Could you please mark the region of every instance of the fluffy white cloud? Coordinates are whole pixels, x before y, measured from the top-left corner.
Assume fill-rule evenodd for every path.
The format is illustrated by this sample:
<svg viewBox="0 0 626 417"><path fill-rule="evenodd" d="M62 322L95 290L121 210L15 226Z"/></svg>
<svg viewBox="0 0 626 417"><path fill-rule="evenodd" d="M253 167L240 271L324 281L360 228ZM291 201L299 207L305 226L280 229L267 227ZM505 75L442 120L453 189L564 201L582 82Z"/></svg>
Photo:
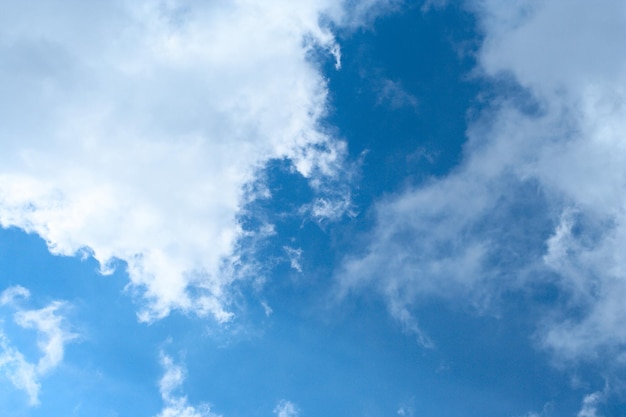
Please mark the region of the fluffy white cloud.
<svg viewBox="0 0 626 417"><path fill-rule="evenodd" d="M595 2L555 0L506 2L479 0L467 2L477 15L485 37L479 53L479 70L505 92L469 127L464 162L443 178L435 179L379 203L377 210L378 223L363 254L346 259L340 277L345 291L364 285L375 285L388 298L391 311L401 320L405 311L427 296L466 301L480 309L489 308L500 292L525 289L530 281L558 285L565 301L553 306L556 310L537 325L541 342L562 360L592 358L607 350L619 360L624 356L626 308L623 302L626 291L626 262L621 254L626 242L626 51L621 45L626 31L626 5L611 0Z"/></svg>
<svg viewBox="0 0 626 417"><path fill-rule="evenodd" d="M172 309L212 315L219 321L229 321L228 286L237 276L241 239L245 234L237 218L245 204L257 196L246 186L255 180L257 174L271 159L286 159L319 190L324 190L324 178L332 178L340 171L345 145L326 134L319 122L326 112L327 86L313 57L320 48L340 59L339 48L324 21L354 27L397 3L390 0L361 3L309 0L294 2L283 0L206 2L191 0L98 1L87 7L76 1L29 1L7 5L0 17L0 84L4 93L0 103L0 145L0 226L15 226L42 236L54 254L72 255L85 250L98 260L106 273L117 258L127 262L132 288L147 297L139 318L150 321L167 315ZM342 195L335 201L320 198L313 208L314 216L335 216L350 206Z"/></svg>
<svg viewBox="0 0 626 417"><path fill-rule="evenodd" d="M210 407L206 404L196 407L189 405L186 396L180 396L176 394L180 389L185 378L185 371L181 366L174 363L171 357L161 353L161 364L164 370L164 374L159 383L160 392L164 403L164 407L157 417L219 417L210 411Z"/></svg>
<svg viewBox="0 0 626 417"><path fill-rule="evenodd" d="M298 417L300 413L298 407L293 403L289 401L285 400L280 400L274 409L274 413L279 417Z"/></svg>
<svg viewBox="0 0 626 417"><path fill-rule="evenodd" d="M63 358L65 345L75 339L77 335L66 329L65 319L61 312L65 304L58 301L54 301L45 307L40 309L29 310L23 309L18 306L13 318L16 324L23 328L37 330L37 346L42 355L37 363L32 363L27 360L17 347L13 346L8 337L0 329L0 369L8 378L16 388L24 390L28 395L30 404L35 405L39 403L40 379L59 365ZM21 286L14 286L3 291L0 297L2 301L1 305L9 304L16 296L29 297L29 291Z"/></svg>

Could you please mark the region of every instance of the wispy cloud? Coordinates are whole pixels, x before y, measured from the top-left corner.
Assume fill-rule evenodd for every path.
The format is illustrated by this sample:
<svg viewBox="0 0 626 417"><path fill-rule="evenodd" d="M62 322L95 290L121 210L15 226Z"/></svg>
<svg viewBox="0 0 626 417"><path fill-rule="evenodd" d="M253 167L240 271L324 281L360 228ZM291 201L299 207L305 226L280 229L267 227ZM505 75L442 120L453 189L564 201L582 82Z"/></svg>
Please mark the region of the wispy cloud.
<svg viewBox="0 0 626 417"><path fill-rule="evenodd" d="M21 286L17 285L8 288L3 291L0 295L0 305L5 305L13 303L15 300L20 298L27 299L30 297L30 292L25 288Z"/></svg>
<svg viewBox="0 0 626 417"><path fill-rule="evenodd" d="M598 407L603 400L605 393L601 392L595 392L590 394L589 394L584 397L581 409L578 413L576 417L601 417L601 414L599 414Z"/></svg>
<svg viewBox="0 0 626 417"><path fill-rule="evenodd" d="M159 387L164 406L163 410L159 413L157 417L218 417L218 415L211 412L209 405L205 404L196 407L189 404L186 396L177 394L181 388L185 378L185 371L183 367L175 363L171 357L161 353L161 363L164 373L159 383Z"/></svg>
<svg viewBox="0 0 626 417"><path fill-rule="evenodd" d="M626 155L623 134L626 124L626 92L624 88L626 59L620 40L626 33L624 6L610 0L591 4L581 1L520 2L516 15L495 2L486 1L484 23L487 35L481 56L482 66L490 76L501 77L508 73L532 94L539 109L534 115L508 109L497 112L497 126L489 137L501 155L514 154L509 167L519 177L538 181L553 209L559 213L553 222L553 231L545 240L547 248L546 266L560 275L560 286L570 295L572 303L588 312L580 318L544 323L546 345L567 358L593 357L599 348L615 349L624 344L626 334L618 324L626 315L621 299L626 292L624 281L624 260L618 254L626 238L626 214L623 209L626 186ZM527 143L507 151L504 147L511 142L506 138L516 136ZM562 19L565 12L570 18Z"/></svg>
<svg viewBox="0 0 626 417"><path fill-rule="evenodd" d="M69 342L77 338L76 334L70 332L64 328L64 323L65 318L59 314L61 309L65 307L65 302L54 301L43 309L33 310L22 310L17 312L14 317L16 323L24 328L36 330L38 335L38 347L43 355L38 362L36 369L38 374L44 375L59 364L63 358L65 345Z"/></svg>
<svg viewBox="0 0 626 417"><path fill-rule="evenodd" d="M620 2L520 1L512 4L486 0L466 3L477 15L484 34L477 71L502 92L491 101L481 117L470 124L463 162L443 178L430 181L380 202L376 209L378 223L363 254L346 258L340 277L344 291L365 285L376 287L388 298L391 312L410 309L426 297L438 297L475 306L481 310L489 309L503 291L529 290L528 282L543 282L558 287L563 301L552 307L556 310L537 323L538 340L561 360L593 359L601 352L607 352L607 359L616 361L626 341L624 296L626 292L626 264L621 253L626 241L626 147L622 136L626 128L626 75L626 54L621 44L626 32L626 16Z"/></svg>
<svg viewBox="0 0 626 417"><path fill-rule="evenodd" d="M37 405L39 402L39 395L40 387L39 378L37 374L36 366L30 363L26 360L21 352L11 345L4 333L0 332L0 369L16 388L23 390L27 393L30 405Z"/></svg>
<svg viewBox="0 0 626 417"><path fill-rule="evenodd" d="M284 400L280 400L274 409L274 413L278 417L298 417L300 414L298 407L293 403L287 400L282 399Z"/></svg>
<svg viewBox="0 0 626 417"><path fill-rule="evenodd" d="M67 304L58 301L54 301L42 309L28 310L18 306L14 318L15 323L23 328L37 330L37 346L42 355L37 363L30 363L19 350L15 347L4 333L0 330L0 368L16 388L24 390L28 395L30 404L35 405L39 403L40 378L49 373L60 364L63 358L66 344L77 338L77 335L67 330L64 317L60 312ZM29 295L28 289L18 286L8 288L2 294L2 301L16 295L25 296Z"/></svg>
<svg viewBox="0 0 626 417"><path fill-rule="evenodd" d="M400 82L391 80L383 77L379 82L376 89L378 95L377 102L380 105L385 105L395 110L405 107L410 108L417 112L419 104L418 99L404 88Z"/></svg>
<svg viewBox="0 0 626 417"><path fill-rule="evenodd" d="M293 248L288 246L284 246L283 248L287 256L287 258L290 264L291 268L301 273L302 271L301 261L302 255L302 248Z"/></svg>

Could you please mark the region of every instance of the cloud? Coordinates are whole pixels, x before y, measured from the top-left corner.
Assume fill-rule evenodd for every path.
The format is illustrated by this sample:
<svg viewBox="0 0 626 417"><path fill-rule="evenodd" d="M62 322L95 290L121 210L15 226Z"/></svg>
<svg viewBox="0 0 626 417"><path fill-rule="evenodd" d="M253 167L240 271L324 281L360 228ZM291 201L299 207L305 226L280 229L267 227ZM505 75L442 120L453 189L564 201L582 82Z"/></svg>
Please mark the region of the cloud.
<svg viewBox="0 0 626 417"><path fill-rule="evenodd" d="M513 16L496 2L484 2L489 12L484 21L487 35L480 60L487 74L497 78L509 73L532 94L539 108L538 113L527 115L503 110L497 114L499 127L493 131L490 140L500 144L500 155L513 153L504 148L515 131L522 129L525 144L513 148L515 159L509 164L519 177L538 181L554 211L560 212L553 222L553 230L546 239L545 266L558 274L560 287L570 295L571 307L581 308L584 313L581 318L558 319L544 323L544 343L559 355L568 358L594 357L598 349L619 349L626 339L626 335L617 320L626 314L620 300L626 290L623 258L618 255L626 237L626 216L623 197L626 189L626 149L623 138L626 125L626 92L624 88L626 59L620 40L626 33L626 8L613 1L600 1L591 5L582 1L551 1L547 2L520 2L519 12Z"/></svg>
<svg viewBox="0 0 626 417"><path fill-rule="evenodd" d="M211 412L209 406L205 404L196 407L189 405L186 396L177 395L177 391L179 391L185 378L185 371L181 366L174 363L172 358L162 353L161 356L161 364L164 370L164 373L160 381L159 386L162 399L164 403L164 407L157 417L218 417L218 415Z"/></svg>
<svg viewBox="0 0 626 417"><path fill-rule="evenodd" d="M418 110L419 102L416 97L407 91L400 82L384 78L377 83L376 90L378 96L377 101L377 105L388 105L393 111L405 107L411 108L416 111Z"/></svg>
<svg viewBox="0 0 626 417"><path fill-rule="evenodd" d="M17 312L14 317L16 323L23 328L36 330L38 335L38 348L43 354L37 364L36 370L39 375L44 375L54 368L62 361L64 353L64 348L67 343L77 338L77 335L66 330L63 325L64 317L58 314L60 310L66 306L64 302L54 301L50 305L38 310L22 310Z"/></svg>
<svg viewBox="0 0 626 417"><path fill-rule="evenodd" d="M626 293L626 263L621 255L626 241L626 143L623 136L626 131L626 54L620 44L626 32L626 9L620 2L548 1L517 1L512 4L488 0L466 3L476 13L484 38L476 71L493 84L495 92L479 119L472 121L468 129L463 162L444 177L431 180L379 202L376 208L377 222L362 253L347 257L338 276L344 293L374 286L385 296L396 318L430 296L475 307L479 312L496 308L500 294L505 291L532 291L532 284L555 285L561 295L550 312L537 323L538 341L559 360L592 360L600 355L618 362L626 342L624 297Z"/></svg>
<svg viewBox="0 0 626 417"><path fill-rule="evenodd" d="M30 296L30 292L25 288L21 286L17 285L8 288L0 294L0 305L2 306L13 303L15 299L21 298L28 299Z"/></svg>
<svg viewBox="0 0 626 417"><path fill-rule="evenodd" d="M0 369L16 388L23 390L27 393L30 405L36 405L40 402L38 398L40 389L39 379L37 373L36 366L28 362L21 353L11 345L4 333L0 332Z"/></svg>
<svg viewBox="0 0 626 417"><path fill-rule="evenodd" d="M302 256L302 252L303 252L301 248L294 248L287 246L283 246L283 250L284 250L288 260L291 268L300 273L302 272L301 260Z"/></svg>
<svg viewBox="0 0 626 417"><path fill-rule="evenodd" d="M532 411L525 414L521 417L549 417L553 414L553 410L554 406L552 402L545 403L542 409L541 412L538 412Z"/></svg>
<svg viewBox="0 0 626 417"><path fill-rule="evenodd" d="M605 394L602 392L595 392L585 396L583 402L581 410L578 412L577 417L602 417L598 412L598 405L603 401Z"/></svg>
<svg viewBox="0 0 626 417"><path fill-rule="evenodd" d="M279 417L298 417L300 414L298 407L293 403L289 401L282 399L284 400L280 400L274 409L274 413Z"/></svg>
<svg viewBox="0 0 626 417"><path fill-rule="evenodd" d="M208 404L201 404L197 406L190 405L186 396L180 393L186 375L186 371L183 366L174 362L173 358L162 352L160 356L160 361L164 372L159 382L159 388L164 405L163 410L155 417L220 417L212 411ZM277 404L273 411L278 417L299 417L299 408L293 403L286 400L281 400Z"/></svg>
<svg viewBox="0 0 626 417"><path fill-rule="evenodd" d="M54 301L42 309L30 310L25 310L18 307L17 311L14 315L14 322L23 328L37 330L37 346L42 355L37 363L30 363L18 349L12 345L8 337L0 329L0 368L16 388L26 391L31 405L37 405L39 401L40 379L56 368L62 361L66 344L76 339L77 335L66 329L65 317L59 313L67 306L64 302ZM27 298L29 291L21 286L14 286L5 290L2 294L3 306L5 298L17 295Z"/></svg>
<svg viewBox="0 0 626 417"><path fill-rule="evenodd" d="M265 316L268 317L273 313L273 309L271 307L266 301L261 301L261 303L260 303L263 309Z"/></svg>
<svg viewBox="0 0 626 417"><path fill-rule="evenodd" d="M341 52L325 22L354 26L393 6L389 0L360 3L308 0L297 2L235 0L209 3L193 0L170 0L134 2L99 1L84 9L79 3L54 0L11 4L0 16L0 82L6 93L0 103L0 145L0 226L15 226L42 236L53 253L63 255L87 253L99 261L103 272L110 272L118 259L126 262L132 290L145 298L139 317L146 322L166 316L172 309L212 316L220 323L230 319L228 288L240 275L242 238L255 230L244 230L238 218L244 206L257 197L249 186L270 160L287 160L321 194L313 209L315 216L335 216L349 207L344 194L328 196L323 182L335 180L342 168L346 145L327 133L321 124L327 109L327 84L314 58L316 50L325 50L339 61Z"/></svg>

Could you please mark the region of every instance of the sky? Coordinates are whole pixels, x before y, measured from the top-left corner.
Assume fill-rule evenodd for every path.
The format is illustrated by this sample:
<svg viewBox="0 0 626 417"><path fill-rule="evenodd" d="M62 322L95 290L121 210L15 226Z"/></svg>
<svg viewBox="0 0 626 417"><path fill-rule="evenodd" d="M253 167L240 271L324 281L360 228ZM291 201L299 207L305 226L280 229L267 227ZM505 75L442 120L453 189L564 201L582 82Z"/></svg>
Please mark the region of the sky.
<svg viewBox="0 0 626 417"><path fill-rule="evenodd" d="M0 416L179 417L609 417L626 415L626 210L626 4L618 0L299 0L151 0L125 1L27 0L0 4Z"/></svg>

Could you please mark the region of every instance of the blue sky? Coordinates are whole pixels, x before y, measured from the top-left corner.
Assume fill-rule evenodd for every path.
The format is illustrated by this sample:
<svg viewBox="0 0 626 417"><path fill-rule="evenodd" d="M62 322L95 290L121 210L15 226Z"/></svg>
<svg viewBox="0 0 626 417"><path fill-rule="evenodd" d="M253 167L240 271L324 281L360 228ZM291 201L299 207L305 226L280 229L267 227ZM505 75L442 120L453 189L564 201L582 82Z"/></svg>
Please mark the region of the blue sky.
<svg viewBox="0 0 626 417"><path fill-rule="evenodd" d="M417 1L387 0L218 1L160 0L90 2L32 0L0 7L0 416L184 417L443 416L456 417L608 417L625 415L626 265L622 253L626 243L626 71L626 6L615 0Z"/></svg>

